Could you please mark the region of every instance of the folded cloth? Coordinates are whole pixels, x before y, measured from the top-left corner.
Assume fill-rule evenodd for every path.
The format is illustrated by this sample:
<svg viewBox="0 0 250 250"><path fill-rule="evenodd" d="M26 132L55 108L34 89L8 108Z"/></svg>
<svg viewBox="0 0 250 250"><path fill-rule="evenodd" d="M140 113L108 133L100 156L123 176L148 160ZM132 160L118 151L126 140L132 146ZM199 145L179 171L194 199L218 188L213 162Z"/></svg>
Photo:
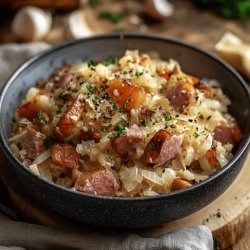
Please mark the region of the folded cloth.
<svg viewBox="0 0 250 250"><path fill-rule="evenodd" d="M66 230L40 225L32 224L25 222L18 221L18 219L8 203L6 203L4 198L0 199L0 249L9 249L13 250L30 249L36 249L40 250L47 249L81 249L102 250L100 249L114 250L155 249L161 250L165 249L186 250L208 250L213 249L213 240L211 232L209 228L203 225L199 225L174 231L155 238L145 238L138 235L125 233L113 233L103 232L103 229L96 233L87 234L79 232L75 230ZM18 65L33 54L45 49L49 48L49 45L44 43L32 43L19 45L15 44L4 45L0 46L0 88Z"/></svg>

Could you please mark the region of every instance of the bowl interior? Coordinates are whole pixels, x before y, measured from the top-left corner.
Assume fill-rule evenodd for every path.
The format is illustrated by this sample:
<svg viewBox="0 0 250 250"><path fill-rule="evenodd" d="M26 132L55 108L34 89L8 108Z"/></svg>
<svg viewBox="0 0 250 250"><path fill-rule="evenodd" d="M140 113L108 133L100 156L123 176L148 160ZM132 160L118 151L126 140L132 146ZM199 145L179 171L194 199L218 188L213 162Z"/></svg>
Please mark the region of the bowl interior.
<svg viewBox="0 0 250 250"><path fill-rule="evenodd" d="M27 90L39 80L47 78L52 71L58 67L66 63L73 63L81 61L96 60L102 60L117 56L122 56L127 49L136 49L142 52L157 52L163 60L167 60L171 58L178 61L184 71L192 75L204 78L215 79L219 81L224 92L231 99L230 113L235 116L240 125L245 136L238 148L240 150L247 140L250 131L249 94L243 81L238 75L222 62L211 55L201 50L185 44L181 42L169 39L164 39L155 37L129 34L121 38L117 35L113 35L99 36L87 39L78 40L52 49L28 61L17 70L8 82L3 90L0 102L0 113L1 117L0 124L1 135L5 143L11 132L11 126L14 110L25 96Z"/></svg>

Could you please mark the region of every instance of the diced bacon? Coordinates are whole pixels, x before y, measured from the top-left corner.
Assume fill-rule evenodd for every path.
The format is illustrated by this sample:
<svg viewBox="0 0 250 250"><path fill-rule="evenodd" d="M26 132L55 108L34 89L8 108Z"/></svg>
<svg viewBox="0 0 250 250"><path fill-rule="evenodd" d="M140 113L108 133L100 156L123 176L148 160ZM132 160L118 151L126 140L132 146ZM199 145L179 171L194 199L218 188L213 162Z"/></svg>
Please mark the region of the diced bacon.
<svg viewBox="0 0 250 250"><path fill-rule="evenodd" d="M227 118L227 122L226 124L222 124L216 127L213 132L214 132L214 139L221 142L222 144L226 144L230 143L231 144L235 144L239 142L242 137L242 134L240 129L235 119L232 117L228 115Z"/></svg>
<svg viewBox="0 0 250 250"><path fill-rule="evenodd" d="M89 130L86 131L82 130L81 129L80 134L79 136L81 140L85 141L89 140L93 140L97 143L100 142L100 141L102 137L100 133L94 130L89 129Z"/></svg>
<svg viewBox="0 0 250 250"><path fill-rule="evenodd" d="M140 129L137 125L134 124L128 129L126 135L114 138L113 140L112 138L111 144L116 153L123 157L127 157L127 156L132 154L135 150L139 143L142 141L143 135Z"/></svg>
<svg viewBox="0 0 250 250"><path fill-rule="evenodd" d="M171 87L168 91L166 96L174 110L182 113L185 107L186 107L189 105L190 99L192 95L187 87L187 83L184 84L183 82L178 82L172 86ZM189 85L188 87L190 87Z"/></svg>
<svg viewBox="0 0 250 250"><path fill-rule="evenodd" d="M75 184L75 187L78 191L96 195L107 196L115 196L117 193L119 186L116 179L114 175L111 171L107 170L98 170L96 171L86 172L80 175Z"/></svg>
<svg viewBox="0 0 250 250"><path fill-rule="evenodd" d="M113 101L118 104L121 108L126 110L129 111L132 109L136 109L140 107L143 103L145 99L146 95L145 91L141 88L134 86L130 85L123 79L114 79L109 83L109 87L108 91Z"/></svg>
<svg viewBox="0 0 250 250"><path fill-rule="evenodd" d="M181 150L182 141L182 137L180 136L174 136L172 135L168 132L164 130L160 130L162 131L157 132L154 136L148 143L145 150L143 155L142 155L141 159L143 163L154 167L162 166L163 165L170 160L175 157L177 153Z"/></svg>
<svg viewBox="0 0 250 250"><path fill-rule="evenodd" d="M35 101L29 102L28 102L24 104L23 104L16 109L18 110L16 110L18 114L21 118L26 118L31 121L32 121L34 117L35 119L35 117L40 111L40 110L36 102Z"/></svg>
<svg viewBox="0 0 250 250"><path fill-rule="evenodd" d="M63 115L55 128L54 132L54 136L59 140L62 140L67 137L71 134L71 132L76 125L79 120L84 109L83 101L84 99L84 97L81 93L72 103L67 110L64 115Z"/></svg>
<svg viewBox="0 0 250 250"><path fill-rule="evenodd" d="M211 149L209 149L206 153L205 155L207 160L211 166L216 167L214 168L218 168L220 165L220 164L216 156L214 151Z"/></svg>
<svg viewBox="0 0 250 250"><path fill-rule="evenodd" d="M33 160L43 152L47 149L46 148L44 142L44 141L46 137L45 135L31 128L30 128L27 133L25 137L24 142L23 148L26 150L28 158Z"/></svg>
<svg viewBox="0 0 250 250"><path fill-rule="evenodd" d="M74 146L66 144L53 144L51 147L51 155L52 161L56 164L60 165L64 167L73 168L78 168L79 155L78 154Z"/></svg>

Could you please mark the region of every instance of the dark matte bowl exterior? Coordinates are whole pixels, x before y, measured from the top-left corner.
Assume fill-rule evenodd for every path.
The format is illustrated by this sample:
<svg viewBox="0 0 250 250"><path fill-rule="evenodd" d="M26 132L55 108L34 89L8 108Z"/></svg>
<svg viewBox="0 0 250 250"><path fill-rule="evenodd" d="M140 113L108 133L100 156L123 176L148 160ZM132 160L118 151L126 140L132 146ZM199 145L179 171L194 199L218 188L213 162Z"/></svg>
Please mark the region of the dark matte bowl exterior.
<svg viewBox="0 0 250 250"><path fill-rule="evenodd" d="M0 143L8 164L17 180L33 198L45 206L61 214L73 219L91 224L110 227L132 228L158 225L164 222L174 220L190 214L202 208L211 202L224 192L236 177L240 171L247 155L250 138L249 134L250 130L250 99L247 87L242 78L230 67L220 60L208 53L179 41L152 36L126 34L120 39L119 35L113 34L78 40L56 47L30 59L16 71L8 81L2 92L0 100ZM236 118L242 129L244 136L235 153L233 160L222 169L206 180L189 188L168 194L151 197L133 198L117 198L96 196L72 191L56 185L34 174L16 160L8 146L7 142L11 132L11 124L14 110L25 96L26 91L39 80L45 78L56 68L67 62L75 62L81 60L101 60L116 56L121 56L127 49L137 49L143 52L154 51L158 52L162 59L172 58L179 61L184 71L195 76L219 80L224 91L232 101L230 111Z"/></svg>

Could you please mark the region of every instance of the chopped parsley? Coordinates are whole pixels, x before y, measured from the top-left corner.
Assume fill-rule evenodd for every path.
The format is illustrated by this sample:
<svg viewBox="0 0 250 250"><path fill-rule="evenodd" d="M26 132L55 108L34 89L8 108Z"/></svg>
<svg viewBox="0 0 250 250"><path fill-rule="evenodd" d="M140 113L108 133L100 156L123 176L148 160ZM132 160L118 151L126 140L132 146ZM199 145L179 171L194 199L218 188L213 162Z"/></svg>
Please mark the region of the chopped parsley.
<svg viewBox="0 0 250 250"><path fill-rule="evenodd" d="M145 137L143 140L144 144L147 144L147 141Z"/></svg>
<svg viewBox="0 0 250 250"><path fill-rule="evenodd" d="M110 134L109 133L108 137L111 141L115 135L114 133Z"/></svg>
<svg viewBox="0 0 250 250"><path fill-rule="evenodd" d="M154 143L150 143L149 146L150 150L153 151L155 147Z"/></svg>
<svg viewBox="0 0 250 250"><path fill-rule="evenodd" d="M126 126L120 124L116 126L116 128L117 132L118 130L117 135L122 136L126 134L126 129L125 131Z"/></svg>
<svg viewBox="0 0 250 250"><path fill-rule="evenodd" d="M196 132L192 135L196 138L200 137L198 136L200 135Z"/></svg>
<svg viewBox="0 0 250 250"><path fill-rule="evenodd" d="M178 118L179 116L179 114L176 114L175 117Z"/></svg>
<svg viewBox="0 0 250 250"><path fill-rule="evenodd" d="M117 108L117 104L113 104L112 108L113 110L117 110L118 106Z"/></svg>
<svg viewBox="0 0 250 250"><path fill-rule="evenodd" d="M132 100L129 99L125 100L124 104L124 108L127 108L129 104L131 101Z"/></svg>
<svg viewBox="0 0 250 250"><path fill-rule="evenodd" d="M62 111L61 107L60 109L59 107L56 111L56 114L60 114Z"/></svg>
<svg viewBox="0 0 250 250"><path fill-rule="evenodd" d="M135 75L138 79L143 73L143 72L136 71L135 74Z"/></svg>
<svg viewBox="0 0 250 250"><path fill-rule="evenodd" d="M97 5L98 1L96 0L88 0L88 2L91 7L95 7Z"/></svg>
<svg viewBox="0 0 250 250"><path fill-rule="evenodd" d="M66 94L62 92L59 94L59 98L65 101L67 100Z"/></svg>
<svg viewBox="0 0 250 250"><path fill-rule="evenodd" d="M78 89L73 89L71 90L73 93L77 93L78 91Z"/></svg>
<svg viewBox="0 0 250 250"><path fill-rule="evenodd" d="M116 24L120 22L123 18L123 16L118 14L115 14L109 11L103 11L99 14L100 18L101 18L109 20L112 22Z"/></svg>
<svg viewBox="0 0 250 250"><path fill-rule="evenodd" d="M44 113L38 113L36 116L36 118L40 120L45 119Z"/></svg>
<svg viewBox="0 0 250 250"><path fill-rule="evenodd" d="M110 98L110 96L106 93L104 93L101 98L105 100L109 100Z"/></svg>
<svg viewBox="0 0 250 250"><path fill-rule="evenodd" d="M106 131L105 127L101 127L100 130L101 132L105 132Z"/></svg>
<svg viewBox="0 0 250 250"><path fill-rule="evenodd" d="M121 113L123 113L125 111L121 108L120 107L118 111Z"/></svg>
<svg viewBox="0 0 250 250"><path fill-rule="evenodd" d="M45 114L43 113L38 113L36 116L36 117L39 121L39 125L42 126L46 125L45 116Z"/></svg>
<svg viewBox="0 0 250 250"><path fill-rule="evenodd" d="M116 64L118 59L116 58L111 58L113 59L106 60L101 63L105 66L108 66L114 64Z"/></svg>
<svg viewBox="0 0 250 250"><path fill-rule="evenodd" d="M166 114L165 117L165 121L169 121L172 120L172 116L170 114Z"/></svg>
<svg viewBox="0 0 250 250"><path fill-rule="evenodd" d="M140 120L140 125L144 127L147 127L147 122L144 120Z"/></svg>
<svg viewBox="0 0 250 250"><path fill-rule="evenodd" d="M95 66L97 66L98 62L91 60L87 63L88 67L89 68L94 71L95 70Z"/></svg>
<svg viewBox="0 0 250 250"><path fill-rule="evenodd" d="M52 136L48 136L48 137L44 139L44 144L46 148L50 148L54 141L53 137Z"/></svg>
<svg viewBox="0 0 250 250"><path fill-rule="evenodd" d="M88 97L89 97L94 94L94 90L92 86L89 84L86 86L87 92Z"/></svg>

